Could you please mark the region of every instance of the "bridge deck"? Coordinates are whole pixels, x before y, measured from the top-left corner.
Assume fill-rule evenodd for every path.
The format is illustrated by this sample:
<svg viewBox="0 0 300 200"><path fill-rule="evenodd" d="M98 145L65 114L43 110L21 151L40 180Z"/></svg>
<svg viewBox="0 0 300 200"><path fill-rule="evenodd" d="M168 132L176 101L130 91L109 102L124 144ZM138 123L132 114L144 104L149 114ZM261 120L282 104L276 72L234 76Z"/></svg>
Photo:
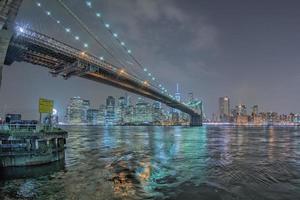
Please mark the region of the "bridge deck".
<svg viewBox="0 0 300 200"><path fill-rule="evenodd" d="M10 43L5 61L5 64L9 65L16 61L22 61L43 66L49 68L51 73L55 76L60 74L67 79L71 76L77 76L91 80L107 84L119 88L141 95L145 96L151 99L162 102L171 107L182 111L183 112L187 113L199 121L200 114L186 105L163 93L158 89L152 85L148 84L134 76L125 72L121 69L90 54L81 51L81 50L74 48L55 39L37 32L19 27L15 33Z"/></svg>

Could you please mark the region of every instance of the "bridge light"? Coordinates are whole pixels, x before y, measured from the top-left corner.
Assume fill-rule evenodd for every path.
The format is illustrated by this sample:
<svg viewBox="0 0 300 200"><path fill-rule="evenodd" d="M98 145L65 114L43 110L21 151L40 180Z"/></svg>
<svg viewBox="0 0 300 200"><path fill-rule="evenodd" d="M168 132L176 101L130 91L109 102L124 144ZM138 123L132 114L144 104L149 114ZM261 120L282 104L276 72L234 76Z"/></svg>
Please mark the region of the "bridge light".
<svg viewBox="0 0 300 200"><path fill-rule="evenodd" d="M71 30L70 28L65 28L65 31L69 33Z"/></svg>
<svg viewBox="0 0 300 200"><path fill-rule="evenodd" d="M87 48L88 46L88 44L86 43L84 43L84 47Z"/></svg>
<svg viewBox="0 0 300 200"><path fill-rule="evenodd" d="M145 80L143 83L144 85L148 85L148 81Z"/></svg>
<svg viewBox="0 0 300 200"><path fill-rule="evenodd" d="M75 36L75 40L79 40L80 39L79 36Z"/></svg>
<svg viewBox="0 0 300 200"><path fill-rule="evenodd" d="M125 71L126 70L122 69L120 71L121 74L125 73Z"/></svg>
<svg viewBox="0 0 300 200"><path fill-rule="evenodd" d="M159 85L160 89L162 86L160 83Z"/></svg>
<svg viewBox="0 0 300 200"><path fill-rule="evenodd" d="M155 77L152 77L152 80L155 81Z"/></svg>
<svg viewBox="0 0 300 200"><path fill-rule="evenodd" d="M86 5L91 8L92 4L90 1L86 1Z"/></svg>
<svg viewBox="0 0 300 200"><path fill-rule="evenodd" d="M46 11L46 13L49 17L51 14L51 12L50 11Z"/></svg>
<svg viewBox="0 0 300 200"><path fill-rule="evenodd" d="M37 6L40 7L41 7L41 3L37 2Z"/></svg>
<svg viewBox="0 0 300 200"><path fill-rule="evenodd" d="M85 52L81 52L81 55L84 56L87 54Z"/></svg>
<svg viewBox="0 0 300 200"><path fill-rule="evenodd" d="M98 17L101 17L101 14L100 13L96 13L97 18Z"/></svg>
<svg viewBox="0 0 300 200"><path fill-rule="evenodd" d="M163 92L165 89L163 86L162 88Z"/></svg>
<svg viewBox="0 0 300 200"><path fill-rule="evenodd" d="M103 61L104 59L105 58L101 56L100 59L101 60Z"/></svg>
<svg viewBox="0 0 300 200"><path fill-rule="evenodd" d="M123 42L120 43L122 44L120 45L125 46L125 43Z"/></svg>
<svg viewBox="0 0 300 200"><path fill-rule="evenodd" d="M60 24L60 21L59 20L55 21L58 23L56 24Z"/></svg>
<svg viewBox="0 0 300 200"><path fill-rule="evenodd" d="M20 27L19 28L19 32L24 33L24 28Z"/></svg>
<svg viewBox="0 0 300 200"><path fill-rule="evenodd" d="M130 55L132 51L130 49L127 51Z"/></svg>
<svg viewBox="0 0 300 200"><path fill-rule="evenodd" d="M151 76L153 74L149 73L148 72L148 76Z"/></svg>
<svg viewBox="0 0 300 200"><path fill-rule="evenodd" d="M106 28L110 28L110 24L107 24L106 22L105 26Z"/></svg>
<svg viewBox="0 0 300 200"><path fill-rule="evenodd" d="M113 33L113 36L117 38L118 36L118 34L117 33Z"/></svg>
<svg viewBox="0 0 300 200"><path fill-rule="evenodd" d="M147 68L144 68L144 71L147 72Z"/></svg>

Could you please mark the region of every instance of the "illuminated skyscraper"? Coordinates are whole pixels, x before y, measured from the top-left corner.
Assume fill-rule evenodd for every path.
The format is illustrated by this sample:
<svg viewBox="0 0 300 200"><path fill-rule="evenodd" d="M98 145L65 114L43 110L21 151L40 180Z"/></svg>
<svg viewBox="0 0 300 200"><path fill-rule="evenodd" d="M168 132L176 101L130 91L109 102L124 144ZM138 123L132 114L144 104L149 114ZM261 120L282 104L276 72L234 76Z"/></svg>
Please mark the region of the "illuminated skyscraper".
<svg viewBox="0 0 300 200"><path fill-rule="evenodd" d="M87 123L87 112L90 107L90 101L88 100L83 99L79 97L75 97L71 98L68 106L67 109L66 118L67 116L67 122L71 124L78 124Z"/></svg>
<svg viewBox="0 0 300 200"><path fill-rule="evenodd" d="M242 104L238 104L240 105L236 106L237 115L242 116L246 116L247 114L247 110L246 105Z"/></svg>
<svg viewBox="0 0 300 200"><path fill-rule="evenodd" d="M99 107L99 111L97 124L101 125L105 125L106 119L105 121L106 111L106 106L104 105L100 105Z"/></svg>
<svg viewBox="0 0 300 200"><path fill-rule="evenodd" d="M105 117L106 125L114 125L116 122L116 111L115 113L116 105L115 98L111 96L108 96L107 100L106 98L106 115Z"/></svg>
<svg viewBox="0 0 300 200"><path fill-rule="evenodd" d="M89 124L93 125L97 125L98 123L99 110L95 109L88 109L87 112L87 120Z"/></svg>
<svg viewBox="0 0 300 200"><path fill-rule="evenodd" d="M252 108L252 114L253 116L257 116L258 114L258 105L254 105Z"/></svg>
<svg viewBox="0 0 300 200"><path fill-rule="evenodd" d="M179 90L179 85L177 82L176 87L175 99L180 102L181 100L181 98Z"/></svg>
<svg viewBox="0 0 300 200"><path fill-rule="evenodd" d="M124 122L125 115L126 113L127 101L125 97L120 97L118 100L118 106L116 108L116 120L118 124L123 124Z"/></svg>
<svg viewBox="0 0 300 200"><path fill-rule="evenodd" d="M135 123L140 124L147 124L152 123L153 120L152 119L151 105L142 98L138 98L138 101L136 105L135 112Z"/></svg>
<svg viewBox="0 0 300 200"><path fill-rule="evenodd" d="M219 100L219 113L220 115L219 114L220 121L224 122L228 122L230 118L230 99L226 96L224 97L220 97Z"/></svg>
<svg viewBox="0 0 300 200"><path fill-rule="evenodd" d="M162 118L162 110L161 103L157 101L155 101L152 105L152 119L154 124L161 124Z"/></svg>

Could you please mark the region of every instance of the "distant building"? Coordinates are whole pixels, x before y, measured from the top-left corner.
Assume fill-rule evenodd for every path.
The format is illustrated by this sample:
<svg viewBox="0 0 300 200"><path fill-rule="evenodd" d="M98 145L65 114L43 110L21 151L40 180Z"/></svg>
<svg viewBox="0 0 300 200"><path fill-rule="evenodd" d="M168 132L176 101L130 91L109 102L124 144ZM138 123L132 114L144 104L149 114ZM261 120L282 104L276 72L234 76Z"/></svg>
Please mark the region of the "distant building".
<svg viewBox="0 0 300 200"><path fill-rule="evenodd" d="M125 115L126 113L127 101L126 97L119 97L118 101L118 105L116 111L116 120L118 124L124 124Z"/></svg>
<svg viewBox="0 0 300 200"><path fill-rule="evenodd" d="M106 100L106 107L105 124L108 125L115 125L116 123L116 105L115 98L111 96L108 96Z"/></svg>
<svg viewBox="0 0 300 200"><path fill-rule="evenodd" d="M230 119L230 99L226 96L224 97L220 97L219 100L219 111L220 115L219 117L221 122L228 122Z"/></svg>
<svg viewBox="0 0 300 200"><path fill-rule="evenodd" d="M259 113L258 109L258 105L254 105L252 108L252 114L253 116L257 116Z"/></svg>
<svg viewBox="0 0 300 200"><path fill-rule="evenodd" d="M247 116L247 109L246 105L242 104L238 104L240 105L236 106L237 115L242 116Z"/></svg>
<svg viewBox="0 0 300 200"><path fill-rule="evenodd" d="M99 110L95 109L88 109L87 114L87 120L89 124L93 125L97 125L98 123L99 114Z"/></svg>
<svg viewBox="0 0 300 200"><path fill-rule="evenodd" d="M300 123L300 112L299 114L295 114L294 117L294 121L292 122L299 123Z"/></svg>
<svg viewBox="0 0 300 200"><path fill-rule="evenodd" d="M20 114L6 114L5 117L5 122L8 123L12 123L16 122L21 121L22 115Z"/></svg>
<svg viewBox="0 0 300 200"><path fill-rule="evenodd" d="M87 112L90 106L90 101L88 100L83 99L79 97L73 97L72 99L71 97L69 104L67 108L66 119L67 117L67 122L71 124L78 124L87 123Z"/></svg>
<svg viewBox="0 0 300 200"><path fill-rule="evenodd" d="M152 119L154 124L161 124L162 118L163 120L162 114L162 110L161 103L157 101L153 103L152 106Z"/></svg>
<svg viewBox="0 0 300 200"><path fill-rule="evenodd" d="M243 125L244 124L248 124L249 120L249 119L247 115L238 115L236 121L237 124Z"/></svg>
<svg viewBox="0 0 300 200"><path fill-rule="evenodd" d="M181 101L181 96L179 90L179 85L177 82L176 87L175 99L179 102Z"/></svg>
<svg viewBox="0 0 300 200"><path fill-rule="evenodd" d="M106 119L105 121L106 111L106 107L105 105L101 105L99 106L98 119L97 124L100 125L105 125Z"/></svg>
<svg viewBox="0 0 300 200"><path fill-rule="evenodd" d="M138 102L136 103L134 121L137 124L148 124L152 123L153 120L152 119L151 105L142 98L138 98Z"/></svg>

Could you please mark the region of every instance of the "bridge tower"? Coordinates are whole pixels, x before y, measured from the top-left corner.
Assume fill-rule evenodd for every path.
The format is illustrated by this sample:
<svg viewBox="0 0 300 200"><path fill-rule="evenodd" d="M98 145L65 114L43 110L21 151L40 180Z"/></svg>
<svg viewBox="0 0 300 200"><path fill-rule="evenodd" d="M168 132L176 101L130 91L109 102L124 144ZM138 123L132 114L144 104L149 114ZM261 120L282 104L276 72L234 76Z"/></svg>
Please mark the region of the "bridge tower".
<svg viewBox="0 0 300 200"><path fill-rule="evenodd" d="M4 65L6 55L9 44L10 41L13 34L13 30L16 17L23 0L1 0L0 3L0 88L1 90L2 77L2 73Z"/></svg>
<svg viewBox="0 0 300 200"><path fill-rule="evenodd" d="M202 115L190 115L190 126L202 126Z"/></svg>

